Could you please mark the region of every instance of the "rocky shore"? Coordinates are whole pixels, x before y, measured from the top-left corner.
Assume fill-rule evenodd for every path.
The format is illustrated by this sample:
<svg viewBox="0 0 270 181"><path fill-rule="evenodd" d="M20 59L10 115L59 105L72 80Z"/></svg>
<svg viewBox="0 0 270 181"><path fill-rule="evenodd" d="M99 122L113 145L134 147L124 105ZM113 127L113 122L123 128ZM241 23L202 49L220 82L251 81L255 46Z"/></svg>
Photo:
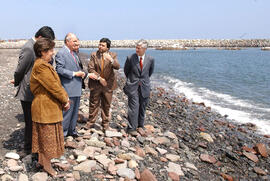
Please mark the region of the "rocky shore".
<svg viewBox="0 0 270 181"><path fill-rule="evenodd" d="M183 47L199 48L200 47L222 47L226 48L231 47L270 47L270 39L238 39L240 40L232 39L223 39L219 40L209 39L172 39L170 40L148 40L150 48ZM127 48L134 47L136 41L139 41L137 40L112 40L112 48ZM22 46L27 40L17 40L19 41L7 42L9 41L4 41L0 42L0 49L3 48L8 48L12 49L21 48ZM81 48L95 48L98 46L99 40L81 40ZM56 47L60 48L61 47L63 46L64 42L59 40L56 40Z"/></svg>
<svg viewBox="0 0 270 181"><path fill-rule="evenodd" d="M54 166L60 174L59 178L53 179L40 169L36 167L36 162L31 160L31 156L21 157L20 152L23 146L23 131L22 112L19 101L14 99L15 88L8 83L12 76L17 63L18 51L1 49L0 53L1 83L1 95L0 99L1 105L0 111L1 117L0 131L1 135L0 176L2 180L17 180L21 181L28 180L112 180L139 180L144 181L161 180L242 180L270 180L270 150L270 135L261 135L256 132L256 126L252 124L237 124L232 122L225 117L207 107L202 103L191 102L183 95L172 95L162 88L157 87L153 88L149 105L146 114L146 129L140 132L136 138L124 133L127 125L127 99L122 90L125 80L119 73L118 78L118 88L114 92L111 113L112 113L111 130L103 133L100 125L101 121L99 117L94 129L83 129L84 123L88 118L89 89L84 90L81 102L78 124L78 130L82 136L75 139L68 137L65 141L65 154L61 158L52 160Z"/></svg>

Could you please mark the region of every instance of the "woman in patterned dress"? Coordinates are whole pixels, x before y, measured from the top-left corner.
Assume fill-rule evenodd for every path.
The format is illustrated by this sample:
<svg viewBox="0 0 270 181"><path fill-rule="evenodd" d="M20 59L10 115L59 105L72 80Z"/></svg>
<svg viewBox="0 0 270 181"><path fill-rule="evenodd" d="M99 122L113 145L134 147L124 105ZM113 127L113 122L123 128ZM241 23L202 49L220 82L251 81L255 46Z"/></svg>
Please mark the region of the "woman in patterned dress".
<svg viewBox="0 0 270 181"><path fill-rule="evenodd" d="M44 170L54 177L58 174L52 167L50 160L53 158L57 158L64 154L64 140L62 124L63 117L62 114L62 109L66 110L70 107L68 95L62 86L59 78L53 66L49 63L54 55L54 47L55 43L51 40L46 38L39 38L34 45L34 50L37 58L35 61L30 79L30 88L34 96L31 109L32 113L32 122L33 120L32 129L32 153L38 153L38 161L40 165L42 165Z"/></svg>

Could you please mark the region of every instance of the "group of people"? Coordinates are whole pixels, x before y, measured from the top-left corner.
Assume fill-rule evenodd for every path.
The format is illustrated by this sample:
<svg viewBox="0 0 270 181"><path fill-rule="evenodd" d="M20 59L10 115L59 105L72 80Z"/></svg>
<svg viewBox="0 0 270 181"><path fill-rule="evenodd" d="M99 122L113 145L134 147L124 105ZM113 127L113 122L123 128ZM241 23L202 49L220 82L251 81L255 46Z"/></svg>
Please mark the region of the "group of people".
<svg viewBox="0 0 270 181"><path fill-rule="evenodd" d="M53 61L55 42L54 44L55 34L51 27L45 26L37 31L34 37L29 40L22 48L20 53L17 67L14 74L14 79L12 83L19 88L15 96L21 101L25 122L24 145L25 154L38 153L38 161L45 171L52 176L56 176L57 172L51 167L50 159L60 157L64 152L64 137L69 136L78 137L79 135L76 129L80 99L82 92L82 88L85 88L84 80L89 77L88 86L90 90L89 107L89 118L84 128L92 128L95 124L100 109L101 111L102 125L103 131L110 129L109 124L111 118L110 107L112 100L113 90L117 89L117 79L114 71L120 68L116 53L110 51L111 41L107 38L102 38L99 43L97 51L92 53L88 65L88 71L83 70L83 65L78 55L80 43L76 35L72 33L68 33L65 37L64 41L65 45L59 50L55 56L55 68L53 65ZM128 124L127 133L136 136L138 129L144 129L144 123L145 111L150 95L150 78L154 69L154 59L145 53L148 45L147 41L143 40L139 40L136 44L136 52L127 58L124 67L124 72L127 79L124 88L124 92L128 97Z"/></svg>

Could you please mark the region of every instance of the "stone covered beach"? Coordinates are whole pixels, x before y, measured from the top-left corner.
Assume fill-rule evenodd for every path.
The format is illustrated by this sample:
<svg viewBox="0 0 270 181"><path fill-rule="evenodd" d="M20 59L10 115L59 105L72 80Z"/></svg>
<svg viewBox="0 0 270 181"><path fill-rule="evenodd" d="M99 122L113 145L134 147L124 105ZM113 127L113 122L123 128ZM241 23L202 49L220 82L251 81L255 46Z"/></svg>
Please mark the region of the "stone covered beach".
<svg viewBox="0 0 270 181"><path fill-rule="evenodd" d="M110 124L112 131L101 132L100 118L94 128L88 130L83 128L85 122L88 116L88 106L89 88L84 91L81 101L78 129L83 136L75 139L68 137L65 142L65 154L61 158L52 160L54 166L58 171L60 178L53 179L36 166L36 162L31 160L31 156L21 157L21 153L23 146L23 129L24 125L20 102L14 98L16 90L9 82L13 77L13 73L17 65L19 49L0 49L0 66L1 70L0 77L1 95L0 100L1 104L0 111L0 140L0 176L2 180L89 180L140 180L144 181L153 180L243 180L270 180L270 150L270 135L262 135L257 132L255 124L235 124L223 116L207 107L202 103L196 103L186 99L184 95L174 95L159 87L153 87L150 101L146 115L146 129L136 137L132 137L124 132L127 125L127 99L122 90L125 80L120 73L118 76L118 88L114 92L111 111L112 115L112 120ZM82 60L87 63L88 55L81 55Z"/></svg>

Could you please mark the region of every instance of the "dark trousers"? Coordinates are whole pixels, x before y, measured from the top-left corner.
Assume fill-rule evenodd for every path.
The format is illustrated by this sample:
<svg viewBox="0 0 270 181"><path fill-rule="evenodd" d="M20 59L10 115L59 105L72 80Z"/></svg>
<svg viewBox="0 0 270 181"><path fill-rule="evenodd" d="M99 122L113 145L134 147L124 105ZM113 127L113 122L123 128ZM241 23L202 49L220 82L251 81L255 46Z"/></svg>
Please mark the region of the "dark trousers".
<svg viewBox="0 0 270 181"><path fill-rule="evenodd" d="M70 109L66 111L63 111L63 124L62 122L63 128L64 136L73 135L77 134L76 127L77 122L78 118L78 112L80 104L80 97L69 97L70 101Z"/></svg>
<svg viewBox="0 0 270 181"><path fill-rule="evenodd" d="M110 107L112 99L113 91L111 91L100 89L95 89L97 90L93 90L90 92L89 109L89 122L91 123L95 123L98 113L100 107L101 109L102 125L108 125L111 117L110 116Z"/></svg>
<svg viewBox="0 0 270 181"><path fill-rule="evenodd" d="M24 136L24 150L28 152L31 152L32 146L32 123L31 108L32 102L26 101L21 101L22 109L23 109L25 125Z"/></svg>
<svg viewBox="0 0 270 181"><path fill-rule="evenodd" d="M128 130L136 130L137 127L144 127L145 112L149 99L149 97L146 98L142 97L140 87L139 88L136 94L134 95L129 95L128 98Z"/></svg>

